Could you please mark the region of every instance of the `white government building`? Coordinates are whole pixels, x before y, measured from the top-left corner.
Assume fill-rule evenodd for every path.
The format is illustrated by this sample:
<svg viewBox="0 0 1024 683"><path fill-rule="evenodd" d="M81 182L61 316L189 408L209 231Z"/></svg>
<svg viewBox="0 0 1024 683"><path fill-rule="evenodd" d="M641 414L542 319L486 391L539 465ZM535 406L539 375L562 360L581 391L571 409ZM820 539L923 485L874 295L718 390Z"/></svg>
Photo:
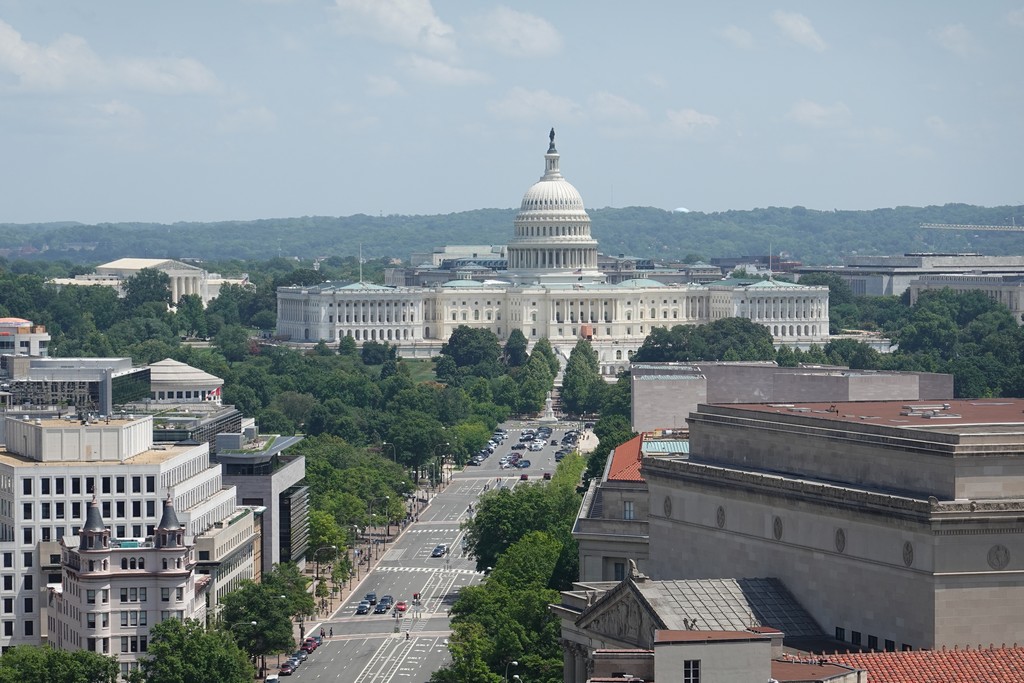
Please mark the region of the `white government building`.
<svg viewBox="0 0 1024 683"><path fill-rule="evenodd" d="M598 242L590 235L590 219L578 190L562 177L552 129L543 176L526 191L514 224L514 236L506 248L508 268L495 280L454 279L432 287L396 287L362 283L323 283L317 286L278 287L277 335L296 343L336 342L347 335L357 342L380 341L396 344L404 356L433 356L459 325L492 330L502 341L515 329L521 330L530 343L547 336L555 350L566 357L579 339L589 339L598 353L603 372L610 375L622 370L653 328L705 323L728 317L745 317L765 326L778 344L804 348L829 341L828 288L773 281L724 280L707 284L670 285L642 277L610 285L598 267Z"/></svg>
<svg viewBox="0 0 1024 683"><path fill-rule="evenodd" d="M243 286L248 283L247 278L226 278L216 273L210 273L196 266L169 259L123 258L96 267L95 273L79 275L73 278L51 278L50 283L59 287L68 286L107 286L115 289L122 298L125 294L124 284L127 279L136 275L143 269L151 269L166 273L170 279L171 301L175 306L183 295L198 295L205 305L218 296L222 287L229 284Z"/></svg>

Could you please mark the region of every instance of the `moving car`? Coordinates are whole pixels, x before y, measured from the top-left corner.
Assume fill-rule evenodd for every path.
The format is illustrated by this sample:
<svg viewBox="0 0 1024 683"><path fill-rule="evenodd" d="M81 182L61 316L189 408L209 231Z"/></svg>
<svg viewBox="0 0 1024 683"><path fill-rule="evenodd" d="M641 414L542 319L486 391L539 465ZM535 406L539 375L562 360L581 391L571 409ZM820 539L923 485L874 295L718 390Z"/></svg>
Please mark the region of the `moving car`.
<svg viewBox="0 0 1024 683"><path fill-rule="evenodd" d="M388 612L390 608L390 604L385 602L382 600L374 607L373 612L375 614L383 614Z"/></svg>
<svg viewBox="0 0 1024 683"><path fill-rule="evenodd" d="M374 605L377 604L377 594L374 592L369 592L365 595L363 600L369 602L370 605Z"/></svg>
<svg viewBox="0 0 1024 683"><path fill-rule="evenodd" d="M384 604L389 607L394 603L394 599L392 595L386 594L380 598L380 603Z"/></svg>
<svg viewBox="0 0 1024 683"><path fill-rule="evenodd" d="M371 611L371 605L368 601L364 600L358 604L355 613L358 615L367 614Z"/></svg>
<svg viewBox="0 0 1024 683"><path fill-rule="evenodd" d="M447 546L444 544L438 544L433 550L430 557L441 557L447 554Z"/></svg>
<svg viewBox="0 0 1024 683"><path fill-rule="evenodd" d="M400 601L395 604L395 609L399 612L405 612L408 607L407 601Z"/></svg>

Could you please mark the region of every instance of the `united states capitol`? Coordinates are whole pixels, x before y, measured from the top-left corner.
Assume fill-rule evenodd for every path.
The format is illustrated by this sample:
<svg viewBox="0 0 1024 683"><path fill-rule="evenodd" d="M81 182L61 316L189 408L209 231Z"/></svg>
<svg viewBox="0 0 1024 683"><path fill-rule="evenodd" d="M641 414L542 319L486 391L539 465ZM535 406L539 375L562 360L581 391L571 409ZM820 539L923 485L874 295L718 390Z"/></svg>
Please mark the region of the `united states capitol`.
<svg viewBox="0 0 1024 683"><path fill-rule="evenodd" d="M581 338L589 340L598 354L603 374L613 375L626 369L630 357L654 328L701 324L729 317L747 318L768 328L776 344L804 348L829 341L828 287L769 280L728 280L682 284L658 281L655 276L637 277L613 284L598 267L598 242L591 236L590 219L579 191L563 177L552 129L544 159L544 174L524 194L509 243L486 254L487 267L463 260L450 270L451 278L429 286L389 286L360 282L326 282L316 286L286 286L277 289L277 334L287 340L300 343L335 342L346 336L359 343L369 341L394 343L403 357L431 357L459 325L489 330L501 340L520 329L530 343L545 336L563 358Z"/></svg>

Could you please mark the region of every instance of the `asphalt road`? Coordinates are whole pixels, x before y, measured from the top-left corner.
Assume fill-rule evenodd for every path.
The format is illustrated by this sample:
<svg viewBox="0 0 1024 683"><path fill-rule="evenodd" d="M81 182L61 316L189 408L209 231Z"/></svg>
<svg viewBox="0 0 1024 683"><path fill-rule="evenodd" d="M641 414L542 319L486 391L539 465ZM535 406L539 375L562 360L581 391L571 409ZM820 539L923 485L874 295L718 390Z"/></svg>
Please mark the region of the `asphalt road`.
<svg viewBox="0 0 1024 683"><path fill-rule="evenodd" d="M470 466L455 474L445 490L431 497L428 505L394 542L381 551L379 561L331 616L308 630L333 632L290 678L295 681L371 683L428 683L431 673L450 661L447 645L450 632L448 612L462 587L479 583L485 575L475 570L475 562L461 552L462 524L486 487L522 485L521 474L526 474L529 481L543 481L543 473L555 471L554 453L559 447L550 445L552 439L559 441L569 425L552 423L553 432L542 451L516 451L532 462L530 469L500 469L499 461L518 441L524 426L537 427L535 423L505 424L509 436L481 466ZM410 609L396 618L392 613L355 615L356 605L371 590L379 596L392 595L395 601L407 601ZM431 558L431 551L442 542L451 549L447 557ZM420 605L414 605L413 594L420 593Z"/></svg>

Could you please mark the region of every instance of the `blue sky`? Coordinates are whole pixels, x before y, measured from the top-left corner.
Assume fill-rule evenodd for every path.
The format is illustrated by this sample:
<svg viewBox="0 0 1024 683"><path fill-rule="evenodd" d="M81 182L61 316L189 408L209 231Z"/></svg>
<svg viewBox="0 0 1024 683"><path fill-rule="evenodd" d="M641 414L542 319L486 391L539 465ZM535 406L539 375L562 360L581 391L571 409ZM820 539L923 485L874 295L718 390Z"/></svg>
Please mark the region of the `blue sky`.
<svg viewBox="0 0 1024 683"><path fill-rule="evenodd" d="M774 206L855 209L964 202L989 206L1024 203L1021 162L1024 151L1024 2L865 1L853 3L526 1L498 5L481 0L356 0L78 1L0 0L0 222L206 221L319 215L426 214L518 206L522 193L542 174L548 129L555 126L563 173L591 207L650 206L708 211Z"/></svg>

